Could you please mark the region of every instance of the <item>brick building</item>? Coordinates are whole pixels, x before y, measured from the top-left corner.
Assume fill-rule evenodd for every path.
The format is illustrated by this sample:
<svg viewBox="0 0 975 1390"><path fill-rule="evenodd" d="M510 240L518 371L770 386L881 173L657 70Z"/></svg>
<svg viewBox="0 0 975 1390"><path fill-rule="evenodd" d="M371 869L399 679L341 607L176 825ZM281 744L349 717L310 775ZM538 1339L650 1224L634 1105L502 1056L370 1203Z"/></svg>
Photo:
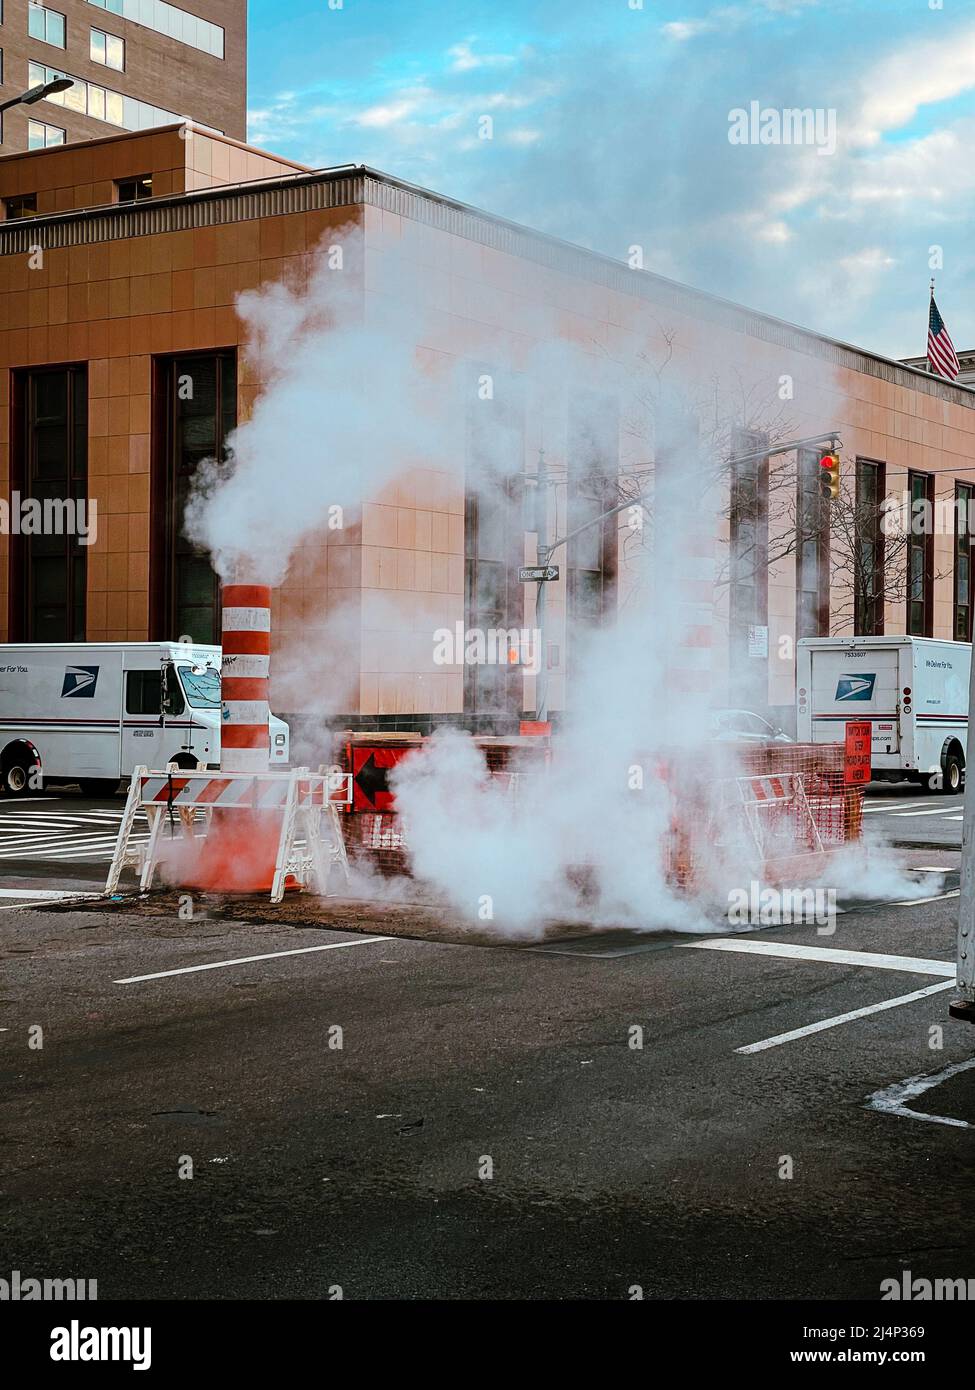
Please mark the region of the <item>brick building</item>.
<svg viewBox="0 0 975 1390"><path fill-rule="evenodd" d="M789 381L789 439L816 439L835 429L843 439L843 488L868 500L891 493L951 500L975 481L975 392L548 237L360 167L309 171L227 139L173 128L0 158L0 200L35 194L38 215L0 224L0 496L53 489L98 500L98 541L86 551L66 537L0 536L0 637L7 640L213 638L219 630L219 591L208 561L180 539L180 502L195 466L249 415L262 386L259 368L245 356L235 300L242 290L308 276L315 249L353 222L363 235L362 302L382 302L385 254L395 247L426 310L416 329L416 354L429 362L485 364L516 374L528 362L541 315L560 339L595 362L660 352L704 382L724 372L774 404ZM272 700L282 715L314 717L289 682L287 652L296 645L322 654L323 681L341 665L342 685L331 704L348 723L422 729L442 719L506 731L535 706L535 681L520 670L445 669L431 661L431 630L461 624L532 625L535 592L518 583L516 566L534 559L533 539L518 525L503 535L481 517L466 481L463 433L452 469L414 459L408 472L362 504L343 531L306 538L275 600ZM971 636L972 604L969 538L948 528L911 543L911 592L853 599L830 569L828 527L781 555L776 540L818 487L817 450L739 469L729 484L736 494L715 538L729 580L714 587L715 643L705 682L717 703L741 703L782 716L794 703L794 666L788 639L833 630ZM600 509L583 455L599 454L603 477L632 465L633 446L618 409L609 401L600 438L580 442L571 401L537 385L526 370L517 421L508 421L512 478L534 470L540 447L567 481L554 495L560 521ZM619 532L607 527L562 554L560 580L549 588L547 665L553 710L571 702L574 633L609 616L627 579ZM153 199L120 209L112 190L134 175L152 176ZM328 618L339 609L355 618L338 662ZM768 482L788 462L791 508L778 512ZM200 388L192 407L180 401L174 385L189 361ZM862 542L880 555L880 531Z"/></svg>
<svg viewBox="0 0 975 1390"><path fill-rule="evenodd" d="M140 131L186 119L235 139L246 137L246 0L189 0L186 8L160 0L53 0L49 6L30 0L4 0L0 10L0 104L61 75L74 79L72 88L33 104L14 106L0 117L0 152L5 153L100 138L119 130ZM155 191L140 183L121 191L132 198L145 197Z"/></svg>

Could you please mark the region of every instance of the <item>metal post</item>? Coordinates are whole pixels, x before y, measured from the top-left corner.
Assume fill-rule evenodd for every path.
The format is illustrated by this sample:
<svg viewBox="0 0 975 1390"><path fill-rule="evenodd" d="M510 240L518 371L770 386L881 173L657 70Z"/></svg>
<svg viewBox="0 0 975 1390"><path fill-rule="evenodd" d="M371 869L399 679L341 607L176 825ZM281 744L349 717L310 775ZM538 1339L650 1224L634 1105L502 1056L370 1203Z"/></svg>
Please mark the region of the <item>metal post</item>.
<svg viewBox="0 0 975 1390"><path fill-rule="evenodd" d="M970 783L966 774L966 793L964 810L957 945L957 981L960 995L948 1006L951 1016L975 1024L975 779ZM975 699L975 659L971 664L969 696L969 711ZM975 745L969 743L969 751L975 751Z"/></svg>
<svg viewBox="0 0 975 1390"><path fill-rule="evenodd" d="M546 632L547 609L546 594L547 581L542 580L537 583L536 612L536 627L538 635L539 659L539 670L536 676L536 720L540 722L548 720L548 662ZM544 449L539 450L536 503L537 507L538 539L536 548L538 565L548 565L551 553L547 544L548 528L548 472Z"/></svg>

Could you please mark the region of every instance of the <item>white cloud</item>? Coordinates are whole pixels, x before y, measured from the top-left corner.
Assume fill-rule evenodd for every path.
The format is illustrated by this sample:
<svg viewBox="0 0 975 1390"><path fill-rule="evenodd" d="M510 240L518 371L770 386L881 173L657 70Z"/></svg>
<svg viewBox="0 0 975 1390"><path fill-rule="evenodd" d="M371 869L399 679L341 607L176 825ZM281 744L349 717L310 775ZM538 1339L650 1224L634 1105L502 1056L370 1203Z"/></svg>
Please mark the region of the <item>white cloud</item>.
<svg viewBox="0 0 975 1390"><path fill-rule="evenodd" d="M516 60L514 55L506 54L478 54L473 51L474 40L467 40L456 44L447 50L447 56L453 60L450 66L450 72L466 72L488 67L507 66L513 64Z"/></svg>
<svg viewBox="0 0 975 1390"><path fill-rule="evenodd" d="M885 132L902 128L914 118L921 107L949 100L967 91L975 90L975 27L961 34L954 32L922 44L914 42L883 60L864 76L863 87L866 93L853 134L855 142L868 145L878 143Z"/></svg>

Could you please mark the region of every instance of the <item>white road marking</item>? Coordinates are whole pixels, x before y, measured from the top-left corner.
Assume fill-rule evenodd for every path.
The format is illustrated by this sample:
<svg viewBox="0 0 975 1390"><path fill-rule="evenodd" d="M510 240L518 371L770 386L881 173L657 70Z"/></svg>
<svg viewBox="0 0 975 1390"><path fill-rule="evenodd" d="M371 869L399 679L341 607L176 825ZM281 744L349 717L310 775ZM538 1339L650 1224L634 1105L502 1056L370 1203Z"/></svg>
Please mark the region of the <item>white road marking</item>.
<svg viewBox="0 0 975 1390"><path fill-rule="evenodd" d="M951 807L938 807L938 808L923 810L909 810L894 812L890 813L893 816L908 817L914 817L938 815L947 817L953 808Z"/></svg>
<svg viewBox="0 0 975 1390"><path fill-rule="evenodd" d="M940 866L913 866L910 871L920 873L946 873L951 872L953 866L946 865Z"/></svg>
<svg viewBox="0 0 975 1390"><path fill-rule="evenodd" d="M95 897L102 896L98 893L90 893L64 889L58 890L51 890L8 888L0 888L0 896L33 899L47 899L56 900L68 897Z"/></svg>
<svg viewBox="0 0 975 1390"><path fill-rule="evenodd" d="M970 1129L975 1128L971 1123L950 1117L938 1116L917 1111L909 1107L906 1103L956 1075L975 1067L975 1057L949 1066L939 1073L911 1077L874 1093L867 1101L866 1108L886 1113L959 1128Z"/></svg>
<svg viewBox="0 0 975 1390"><path fill-rule="evenodd" d="M927 897L895 901L888 904L895 906L913 906L958 897L960 893L960 889L954 889L938 895Z"/></svg>
<svg viewBox="0 0 975 1390"><path fill-rule="evenodd" d="M879 812L890 811L892 807L897 807L901 810L906 810L913 806L921 807L927 805L927 801L904 802L895 800L878 803L866 803L863 808L864 813Z"/></svg>
<svg viewBox="0 0 975 1390"><path fill-rule="evenodd" d="M956 970L954 962L877 953L853 951L757 940L714 939L680 944L681 948L748 953L816 962L833 963L938 976L955 976Z"/></svg>
<svg viewBox="0 0 975 1390"><path fill-rule="evenodd" d="M950 815L945 819L958 822L963 821L964 817L962 813L958 815Z"/></svg>
<svg viewBox="0 0 975 1390"><path fill-rule="evenodd" d="M115 980L115 984L128 984L192 973L230 967L245 964L360 945L377 943L397 939L383 936L364 937L316 946L210 963Z"/></svg>
<svg viewBox="0 0 975 1390"><path fill-rule="evenodd" d="M950 979L912 992L830 1018L735 1049L736 1053L753 1054L880 1012L914 1002L941 991L956 988L956 980Z"/></svg>

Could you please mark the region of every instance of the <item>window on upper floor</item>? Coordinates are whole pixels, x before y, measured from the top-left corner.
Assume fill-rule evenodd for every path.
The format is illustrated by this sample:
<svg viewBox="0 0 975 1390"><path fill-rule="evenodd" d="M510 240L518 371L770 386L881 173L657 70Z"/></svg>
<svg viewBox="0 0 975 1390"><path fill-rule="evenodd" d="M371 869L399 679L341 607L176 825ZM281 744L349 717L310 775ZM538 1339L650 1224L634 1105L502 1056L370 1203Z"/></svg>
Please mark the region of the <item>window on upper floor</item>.
<svg viewBox="0 0 975 1390"><path fill-rule="evenodd" d="M37 210L37 200L35 192L6 198L3 201L5 220L11 220L33 216Z"/></svg>
<svg viewBox="0 0 975 1390"><path fill-rule="evenodd" d="M120 203L125 203L144 200L152 197L152 176L147 174L116 181L117 201Z"/></svg>
<svg viewBox="0 0 975 1390"><path fill-rule="evenodd" d="M66 140L66 133L65 129L34 120L28 120L28 146L31 150L45 148L64 144Z"/></svg>
<svg viewBox="0 0 975 1390"><path fill-rule="evenodd" d="M92 62L120 71L125 71L125 41L121 38L98 29L92 28L90 32L90 57Z"/></svg>
<svg viewBox="0 0 975 1390"><path fill-rule="evenodd" d="M31 37L55 46L66 48L66 20L64 14L39 4L30 3L28 13L28 29Z"/></svg>

